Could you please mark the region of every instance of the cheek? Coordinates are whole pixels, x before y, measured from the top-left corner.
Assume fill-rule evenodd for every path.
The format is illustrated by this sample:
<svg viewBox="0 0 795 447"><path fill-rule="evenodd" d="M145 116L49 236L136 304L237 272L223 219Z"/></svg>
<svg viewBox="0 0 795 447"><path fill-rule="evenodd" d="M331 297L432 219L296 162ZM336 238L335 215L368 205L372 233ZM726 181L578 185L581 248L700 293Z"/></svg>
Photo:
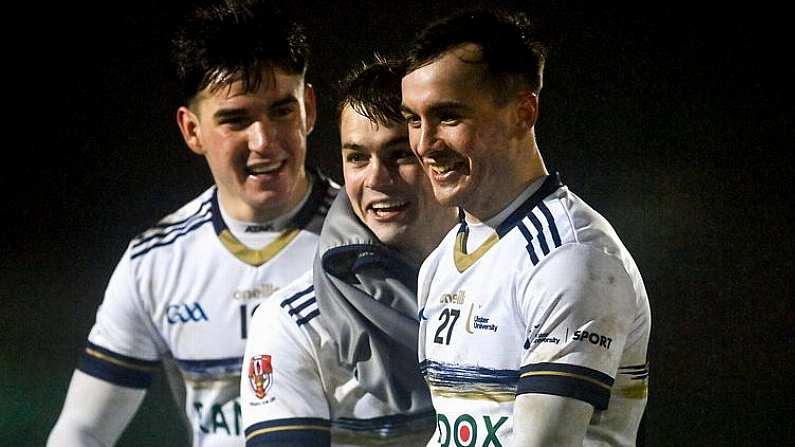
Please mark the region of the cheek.
<svg viewBox="0 0 795 447"><path fill-rule="evenodd" d="M343 171L345 192L348 196L355 214L363 221L364 217L362 207L362 191L361 182L356 175L346 171Z"/></svg>
<svg viewBox="0 0 795 447"><path fill-rule="evenodd" d="M409 140L409 144L413 152L416 154L416 149L418 144L419 138L420 132L419 134L419 129L415 129L410 127L408 131Z"/></svg>
<svg viewBox="0 0 795 447"><path fill-rule="evenodd" d="M422 166L418 163L413 164L408 164L400 167L398 173L399 178L404 187L412 191L418 191L423 185L423 183L427 183L427 178Z"/></svg>

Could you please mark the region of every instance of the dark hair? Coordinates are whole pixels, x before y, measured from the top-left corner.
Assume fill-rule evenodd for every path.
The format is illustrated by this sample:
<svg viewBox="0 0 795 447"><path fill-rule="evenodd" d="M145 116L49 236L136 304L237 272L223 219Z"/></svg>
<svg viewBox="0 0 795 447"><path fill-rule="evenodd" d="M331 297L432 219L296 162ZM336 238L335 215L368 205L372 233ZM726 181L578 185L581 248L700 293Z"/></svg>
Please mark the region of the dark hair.
<svg viewBox="0 0 795 447"><path fill-rule="evenodd" d="M255 91L262 81L262 71L267 68L280 68L290 74L305 74L309 57L309 48L302 26L292 20L270 2L258 1L240 1L228 0L197 7L189 16L172 41L172 53L185 100L189 102L196 94L209 87L212 91L228 85L240 78L245 91Z"/></svg>
<svg viewBox="0 0 795 447"><path fill-rule="evenodd" d="M375 61L370 64L363 63L360 67L354 68L338 85L338 94L337 111L338 123L344 107L349 106L356 112L377 124L388 126L393 123L404 123L405 120L401 113L401 80L404 73L403 64L395 60L385 58L376 53L374 57Z"/></svg>
<svg viewBox="0 0 795 447"><path fill-rule="evenodd" d="M468 10L445 18L430 24L415 39L409 51L407 65L407 72L411 72L434 61L453 49L467 43L473 43L479 46L481 52L479 60L469 62L484 64L491 78L501 82L520 81L536 93L541 89L546 50L534 35L535 26L524 14L482 10ZM506 86L501 86L498 91L504 91Z"/></svg>

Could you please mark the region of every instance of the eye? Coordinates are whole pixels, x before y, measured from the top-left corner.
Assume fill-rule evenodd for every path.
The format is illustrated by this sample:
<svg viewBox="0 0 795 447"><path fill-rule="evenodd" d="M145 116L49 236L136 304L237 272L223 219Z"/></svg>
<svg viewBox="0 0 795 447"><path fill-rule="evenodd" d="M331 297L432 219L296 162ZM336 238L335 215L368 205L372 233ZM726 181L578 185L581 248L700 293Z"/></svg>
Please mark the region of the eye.
<svg viewBox="0 0 795 447"><path fill-rule="evenodd" d="M361 164L367 162L367 158L366 154L359 152L354 151L350 151L345 153L345 159L346 163L355 164Z"/></svg>
<svg viewBox="0 0 795 447"><path fill-rule="evenodd" d="M297 108L297 104L293 102L281 105L280 105L272 109L269 114L272 119L282 119L291 117L293 113Z"/></svg>
<svg viewBox="0 0 795 447"><path fill-rule="evenodd" d="M246 117L242 116L234 116L228 117L219 120L219 124L230 128L235 130L239 130L245 128L250 124L250 120Z"/></svg>
<svg viewBox="0 0 795 447"><path fill-rule="evenodd" d="M392 155L393 160L398 164L413 164L418 162L417 158L411 150L407 149L395 151Z"/></svg>
<svg viewBox="0 0 795 447"><path fill-rule="evenodd" d="M443 116L442 116L440 120L443 124L451 126L459 124L461 121L461 116L453 114L448 114Z"/></svg>
<svg viewBox="0 0 795 447"><path fill-rule="evenodd" d="M411 114L405 114L404 117L407 123L410 128L419 128L421 124L421 120L420 119L417 115Z"/></svg>

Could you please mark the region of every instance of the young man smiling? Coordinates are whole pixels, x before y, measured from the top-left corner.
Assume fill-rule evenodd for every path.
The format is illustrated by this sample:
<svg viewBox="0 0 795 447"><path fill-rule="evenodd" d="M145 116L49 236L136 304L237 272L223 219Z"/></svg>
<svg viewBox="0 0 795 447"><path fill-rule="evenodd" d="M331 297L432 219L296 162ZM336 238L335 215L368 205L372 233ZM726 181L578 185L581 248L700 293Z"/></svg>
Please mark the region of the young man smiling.
<svg viewBox="0 0 795 447"><path fill-rule="evenodd" d="M544 49L532 39L532 30L521 17L476 10L455 15L429 26L414 42L402 86L404 115L408 122L411 145L425 167L437 199L444 205L458 206L463 212L462 221L424 262L419 276L420 330L419 358L437 410L438 429L429 445L598 446L632 446L646 402L648 368L646 354L651 321L647 295L636 264L608 222L546 171L535 137L544 62Z"/></svg>
<svg viewBox="0 0 795 447"><path fill-rule="evenodd" d="M175 39L175 56L187 103L177 110L177 122L189 149L206 158L216 185L132 240L110 280L87 345L71 383L60 418L49 437L49 446L105 446L114 444L139 407L154 372L164 365L191 427L194 446L240 446L244 444L240 419L239 376L251 312L260 302L310 268L323 218L337 190L319 175L305 171L306 139L315 122L315 92L304 79L309 52L301 27L263 3L219 3L197 9Z"/></svg>
<svg viewBox="0 0 795 447"><path fill-rule="evenodd" d="M248 446L366 446L423 446L434 430L435 420L428 390L420 374L417 362L416 282L419 264L455 223L456 210L435 203L430 184L409 145L407 127L399 112L401 71L393 64L380 60L366 68L353 72L343 85L339 111L342 162L346 194L338 194L324 225L314 269L276 295L255 313L247 346L241 388L242 410Z"/></svg>

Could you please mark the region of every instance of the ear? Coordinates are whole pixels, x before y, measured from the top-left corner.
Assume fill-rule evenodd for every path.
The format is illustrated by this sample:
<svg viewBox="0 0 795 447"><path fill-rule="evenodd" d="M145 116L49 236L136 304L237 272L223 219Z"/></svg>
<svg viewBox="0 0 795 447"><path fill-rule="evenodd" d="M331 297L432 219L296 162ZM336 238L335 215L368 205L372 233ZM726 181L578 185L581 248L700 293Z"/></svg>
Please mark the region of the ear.
<svg viewBox="0 0 795 447"><path fill-rule="evenodd" d="M176 117L178 126L180 130L184 140L189 148L195 153L203 156L205 152L201 142L201 130L198 116L185 106L181 106L177 111Z"/></svg>
<svg viewBox="0 0 795 447"><path fill-rule="evenodd" d="M306 123L307 135L311 133L314 127L316 121L317 113L316 102L316 98L313 86L309 83L305 83L304 90L304 100L306 115Z"/></svg>
<svg viewBox="0 0 795 447"><path fill-rule="evenodd" d="M531 91L522 91L517 99L516 108L518 118L521 126L527 129L531 129L533 128L538 117L538 109L539 103L537 94Z"/></svg>

